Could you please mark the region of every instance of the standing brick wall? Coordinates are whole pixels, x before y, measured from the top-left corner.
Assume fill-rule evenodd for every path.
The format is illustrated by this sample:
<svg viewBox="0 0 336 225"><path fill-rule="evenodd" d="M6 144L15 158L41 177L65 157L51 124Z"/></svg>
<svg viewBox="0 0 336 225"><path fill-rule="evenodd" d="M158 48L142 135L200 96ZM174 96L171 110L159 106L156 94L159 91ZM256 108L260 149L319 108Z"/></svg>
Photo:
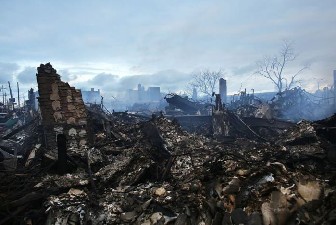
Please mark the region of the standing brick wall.
<svg viewBox="0 0 336 225"><path fill-rule="evenodd" d="M56 139L58 134L65 134L67 141L67 148L77 151L85 149L87 142L87 116L85 106L82 98L81 91L74 88L67 83L63 82L57 72L50 63L42 64L37 68L38 72L36 75L38 84L39 96L38 100L39 102L42 119L42 123L44 134L45 144L48 150L57 152L57 144Z"/></svg>

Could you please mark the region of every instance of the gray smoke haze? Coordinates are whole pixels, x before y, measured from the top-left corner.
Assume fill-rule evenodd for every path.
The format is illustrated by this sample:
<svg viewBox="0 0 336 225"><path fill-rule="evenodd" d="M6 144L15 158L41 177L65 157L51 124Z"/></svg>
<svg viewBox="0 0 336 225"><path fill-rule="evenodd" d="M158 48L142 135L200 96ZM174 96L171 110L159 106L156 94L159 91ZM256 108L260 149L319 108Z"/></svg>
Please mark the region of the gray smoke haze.
<svg viewBox="0 0 336 225"><path fill-rule="evenodd" d="M191 74L187 74L172 70L165 70L157 73L145 75L138 75L120 76L112 74L103 73L98 74L88 81L79 83L79 87L85 90L92 88L100 89L104 92L111 92L113 93L126 91L129 89L136 89L138 84L141 84L147 88L151 86L160 86L162 91L168 92L172 92L179 91L181 87L185 87L191 78Z"/></svg>

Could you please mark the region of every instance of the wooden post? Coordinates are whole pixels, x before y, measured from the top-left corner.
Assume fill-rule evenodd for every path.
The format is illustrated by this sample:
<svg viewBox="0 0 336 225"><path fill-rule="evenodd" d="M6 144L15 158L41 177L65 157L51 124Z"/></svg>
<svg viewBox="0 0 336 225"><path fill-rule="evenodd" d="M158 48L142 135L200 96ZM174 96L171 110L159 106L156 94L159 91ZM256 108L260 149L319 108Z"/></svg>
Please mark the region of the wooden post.
<svg viewBox="0 0 336 225"><path fill-rule="evenodd" d="M17 85L18 97L18 109L20 109L20 102L19 89L19 84L17 81Z"/></svg>
<svg viewBox="0 0 336 225"><path fill-rule="evenodd" d="M110 138L111 136L111 125L109 121L104 122L106 123L106 134L107 138Z"/></svg>

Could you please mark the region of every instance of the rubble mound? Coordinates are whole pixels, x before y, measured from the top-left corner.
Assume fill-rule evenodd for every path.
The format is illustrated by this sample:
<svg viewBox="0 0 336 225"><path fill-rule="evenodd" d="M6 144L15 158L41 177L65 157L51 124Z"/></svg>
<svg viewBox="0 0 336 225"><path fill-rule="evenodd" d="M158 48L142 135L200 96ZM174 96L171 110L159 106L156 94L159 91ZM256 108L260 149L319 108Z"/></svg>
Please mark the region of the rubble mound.
<svg viewBox="0 0 336 225"><path fill-rule="evenodd" d="M318 121L314 123L303 121L286 131L274 142L241 138L228 142L220 142L213 139L183 131L179 125L163 117L158 117L148 120L127 114L111 116L111 136L107 137L102 131L96 133L96 143L87 149L87 155L68 154L74 167L72 171L62 175L51 172L52 164L46 165L37 159L27 167L17 171L0 173L1 178L0 195L0 224L22 224L22 220L27 224L179 224L262 224L266 225L305 224L336 224L336 179L335 150L334 145L328 135L334 131L328 121ZM44 151L42 146L38 151Z"/></svg>

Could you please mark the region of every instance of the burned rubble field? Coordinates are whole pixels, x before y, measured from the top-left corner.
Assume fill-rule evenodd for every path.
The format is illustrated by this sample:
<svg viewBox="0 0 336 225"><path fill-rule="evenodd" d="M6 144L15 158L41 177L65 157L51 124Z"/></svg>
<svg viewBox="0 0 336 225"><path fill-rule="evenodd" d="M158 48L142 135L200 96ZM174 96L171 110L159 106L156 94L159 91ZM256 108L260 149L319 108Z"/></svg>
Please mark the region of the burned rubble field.
<svg viewBox="0 0 336 225"><path fill-rule="evenodd" d="M236 137L228 141L218 141L212 138L183 131L177 123L161 116L148 120L124 113L111 116L111 137L107 137L100 125L93 126L96 138L96 144L88 148L86 154L68 148L68 170L63 174L58 173L56 160L45 155L41 145L37 122L30 124L29 130L30 142L21 144L27 148L27 153L18 163L19 169L13 172L1 172L0 199L0 224L164 224L297 224L336 224L336 160L335 139L336 116L320 121L312 122L302 121L270 140L258 140ZM16 140L22 136L23 130L10 138ZM31 158L33 150L35 155Z"/></svg>

